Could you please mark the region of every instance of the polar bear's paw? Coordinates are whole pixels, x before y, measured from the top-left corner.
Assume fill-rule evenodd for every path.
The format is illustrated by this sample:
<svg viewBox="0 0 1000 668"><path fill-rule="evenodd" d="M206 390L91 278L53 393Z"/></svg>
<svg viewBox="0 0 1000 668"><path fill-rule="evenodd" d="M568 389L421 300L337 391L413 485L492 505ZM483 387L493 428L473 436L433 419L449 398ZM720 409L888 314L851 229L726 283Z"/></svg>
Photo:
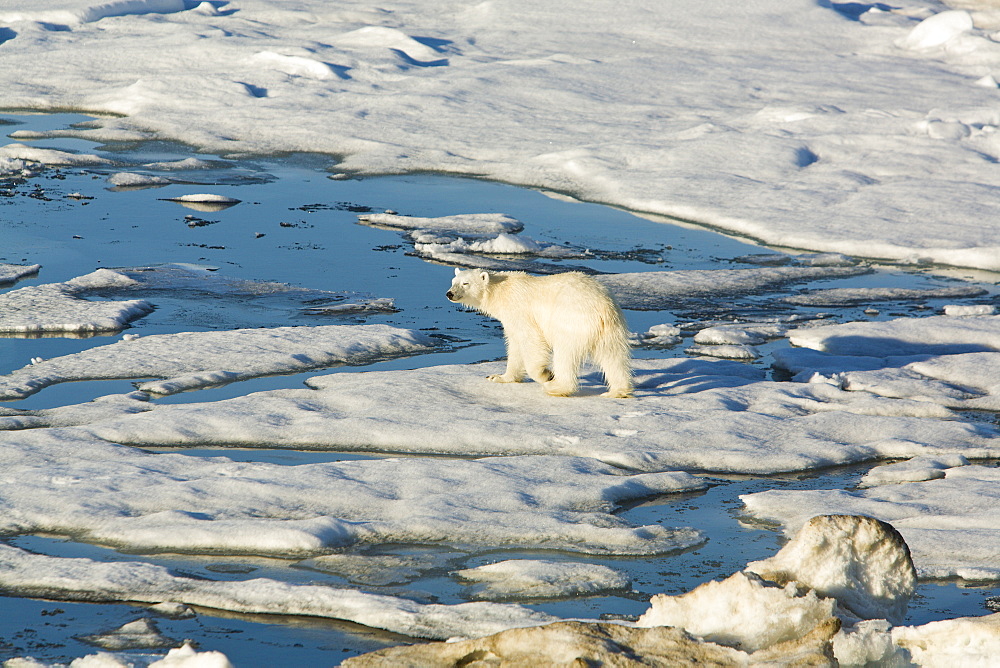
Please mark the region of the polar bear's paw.
<svg viewBox="0 0 1000 668"><path fill-rule="evenodd" d="M601 397L614 398L632 398L634 395L630 389L612 389L600 395Z"/></svg>
<svg viewBox="0 0 1000 668"><path fill-rule="evenodd" d="M512 383L521 382L520 378L509 376L505 374L492 374L487 376L487 380L497 383Z"/></svg>

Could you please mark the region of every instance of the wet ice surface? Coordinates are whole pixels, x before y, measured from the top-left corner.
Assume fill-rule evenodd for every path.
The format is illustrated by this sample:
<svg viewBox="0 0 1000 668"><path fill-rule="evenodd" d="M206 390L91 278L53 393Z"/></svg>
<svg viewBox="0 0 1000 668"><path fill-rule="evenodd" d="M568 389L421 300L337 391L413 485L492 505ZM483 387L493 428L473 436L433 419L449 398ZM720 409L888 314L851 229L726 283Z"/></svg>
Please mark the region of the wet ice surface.
<svg viewBox="0 0 1000 668"><path fill-rule="evenodd" d="M698 229L651 222L623 212L488 183L430 176L334 181L307 158L256 162L198 158L170 145L99 146L76 140L46 140L45 148L96 155L96 159L0 183L1 268L5 296L23 288L64 283L98 269L117 268L145 284L87 295L102 302L145 299L156 310L132 321L123 334L139 341L186 332L210 333L245 327L329 326L390 327L436 335L444 350L395 359L381 358L364 369L388 372L490 361L504 356L498 324L445 302L452 267L425 261L546 271L582 268L597 273L650 274L621 284L630 327L644 342L636 357L683 359L691 346L709 354L738 346L754 350L758 360L715 390L721 402L731 401L742 377L772 376L770 351L787 348L787 333L809 324L931 315L948 305L988 307L996 301L995 275L862 266L842 256L787 256ZM538 581L556 561L583 568L576 589L596 572L595 594L558 596L539 601L526 584L523 595L500 593L502 601L563 618L637 617L656 593L678 594L774 554L782 539L777 529L748 521L739 496L772 491L813 493L817 490L853 490L872 464L851 467L762 477L720 471L695 478L710 488L648 499L641 489L622 496L619 510L599 522L669 530L691 527L708 539L687 549L647 556L636 550L612 556L565 549L540 550L495 538L428 546L401 532L404 541L374 540L337 555L299 554L295 560L231 553L212 556L122 553L59 536L58 527L35 522L36 535L11 536L6 544L55 557L84 557L100 563L138 562L168 568L175 575L238 582L256 578L302 586L325 584L427 604L457 605L481 597L482 588L453 574L505 561ZM93 653L87 638L105 636L131 622L151 617L163 637L192 639L225 653L236 664L337 662L340 658L413 639L340 621L197 608L195 617L173 618L143 607L10 597L0 600L0 658L28 655L57 661ZM92 411L55 424L92 424L90 436L119 438L126 430L113 421L130 413L157 414L160 407L191 403L191 411L260 391L303 389L307 378L315 388L353 382L340 369L318 370L274 367L247 381L215 376L218 386L140 401L133 386L164 374L125 380L62 382L0 407L43 422L65 411ZM321 452L254 444L254 449L230 449L203 443L178 451L201 460L222 456L280 479L282 466L308 465L319 476L330 462L356 462L356 470L377 470L385 451ZM27 373L122 340L122 333L77 339L56 331L0 339L0 374ZM501 213L523 223L524 230L434 230L435 237L356 224L359 216L387 212L434 220L462 214ZM994 587L923 583L905 621L909 624L987 612L983 603ZM860 364L848 379L879 390L885 406L904 381L965 378L959 360L944 368L921 357L888 378L860 375L883 367ZM2 115L19 129L42 130L84 118ZM858 405L849 385L796 388L825 394L805 398ZM963 407L961 400L938 392L939 400L912 405L909 411ZM429 468L462 470L476 466L461 457L425 460ZM778 377L825 368L810 358L773 373ZM668 461L673 468L714 469L705 462ZM627 442L636 427L623 424L611 438ZM567 454L588 454L570 439L560 442ZM107 524L97 542L121 544ZM607 568L631 581L631 590L617 587ZM15 442L31 435L19 428L5 436ZM151 452L179 452L154 443L142 444ZM156 178L109 178L128 171ZM438 520L449 520L441 506L430 505ZM990 413L976 413L974 419L991 422ZM113 394L120 398L84 403Z"/></svg>

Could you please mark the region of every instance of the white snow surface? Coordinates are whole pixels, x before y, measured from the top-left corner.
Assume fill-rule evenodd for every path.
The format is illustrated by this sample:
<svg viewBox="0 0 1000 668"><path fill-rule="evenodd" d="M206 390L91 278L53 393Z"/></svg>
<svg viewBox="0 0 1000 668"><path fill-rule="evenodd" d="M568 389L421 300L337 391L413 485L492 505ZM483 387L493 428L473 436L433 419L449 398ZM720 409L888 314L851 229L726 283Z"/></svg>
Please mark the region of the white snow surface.
<svg viewBox="0 0 1000 668"><path fill-rule="evenodd" d="M853 22L836 10L841 5L802 0L780 3L718 2L619 6L611 17L599 0L454 4L443 0L392 0L375 8L366 2L242 0L222 6L166 0L58 1L5 0L0 6L6 64L0 78L5 108L78 109L103 114L91 127L71 131L95 139L126 136L180 140L218 154L311 151L337 156L339 173L444 172L522 184L645 212L682 217L789 248L1000 269L1000 235L995 226L999 177L991 165L1000 153L995 83L1000 51L981 12L949 11L931 0L911 0L859 14Z"/></svg>
<svg viewBox="0 0 1000 668"><path fill-rule="evenodd" d="M138 384L139 390L165 395L267 375L294 373L316 368L344 364L366 364L377 359L427 352L436 345L436 341L417 331L382 325L326 325L225 331L191 332L124 338L115 343L94 347L78 353L36 362L0 377L0 400L23 398L55 383L83 380L159 378Z"/></svg>
<svg viewBox="0 0 1000 668"><path fill-rule="evenodd" d="M613 401L596 396L600 387L596 374L584 379L582 397L548 398L535 383L497 385L485 379L499 364L453 365L394 371L342 372L309 378L306 389L265 391L222 401L156 406L138 413L134 401L90 406L95 418L87 424L86 405L74 409L77 431L109 442L151 446L223 445L266 448L301 447L349 451L461 455L559 455L590 457L640 472L694 469L744 473L774 473L888 458L960 453L968 457L991 457L1000 453L996 428L946 419L954 414L937 404L844 391L828 383L782 383L762 380L763 371L736 362L695 359L637 359L636 401ZM123 415L108 415L117 407Z"/></svg>
<svg viewBox="0 0 1000 668"><path fill-rule="evenodd" d="M290 467L170 454L154 455L123 446L97 442L71 428L30 430L7 433L1 453L3 513L0 530L15 533L47 532L71 535L81 540L135 550L272 555L304 558L358 545L397 543L525 547L605 554L658 554L702 543L703 535L692 529L670 529L657 525L637 527L611 514L621 503L657 495L703 489L707 483L686 473L672 472L632 475L592 459L554 456L447 460L428 458L376 459Z"/></svg>

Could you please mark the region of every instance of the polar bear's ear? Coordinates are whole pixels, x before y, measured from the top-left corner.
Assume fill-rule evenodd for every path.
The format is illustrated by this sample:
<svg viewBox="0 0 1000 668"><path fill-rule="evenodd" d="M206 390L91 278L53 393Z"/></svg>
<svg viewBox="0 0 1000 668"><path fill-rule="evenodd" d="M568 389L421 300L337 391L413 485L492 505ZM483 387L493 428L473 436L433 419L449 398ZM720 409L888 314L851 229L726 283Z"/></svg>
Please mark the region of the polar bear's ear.
<svg viewBox="0 0 1000 668"><path fill-rule="evenodd" d="M461 272L460 268L456 267L454 270L455 277L456 276L458 276Z"/></svg>
<svg viewBox="0 0 1000 668"><path fill-rule="evenodd" d="M479 275L480 280L485 284L490 282L490 274L486 271L482 271Z"/></svg>

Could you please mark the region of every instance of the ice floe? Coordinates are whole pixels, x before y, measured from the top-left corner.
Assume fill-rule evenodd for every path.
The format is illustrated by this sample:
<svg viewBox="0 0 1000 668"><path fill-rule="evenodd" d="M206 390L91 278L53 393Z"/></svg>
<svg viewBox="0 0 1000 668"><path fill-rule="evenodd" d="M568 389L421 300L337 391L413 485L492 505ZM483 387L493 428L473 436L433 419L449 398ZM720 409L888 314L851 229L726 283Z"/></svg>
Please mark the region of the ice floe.
<svg viewBox="0 0 1000 668"><path fill-rule="evenodd" d="M615 274L600 276L599 280L612 292L623 308L638 310L656 310L674 307L681 301L768 292L792 283L807 282L821 279L850 277L865 273L870 270L863 267L833 267L758 267L746 269L686 270Z"/></svg>
<svg viewBox="0 0 1000 668"><path fill-rule="evenodd" d="M498 364L437 366L399 371L342 372L309 378L310 389L268 391L216 402L160 406L146 412L95 421L79 428L109 442L156 446L226 445L252 447L307 447L319 449L474 455L555 454L596 458L611 464L642 471L689 469L751 473L773 473L896 457L959 453L971 458L998 455L995 427L939 417L954 417L948 409L932 403L885 398L843 390L827 383L783 383L762 380L764 371L735 362L694 359L635 359L637 399L610 406L598 397L598 378L584 377L583 396L570 399L549 398L533 383L497 385L484 380Z"/></svg>
<svg viewBox="0 0 1000 668"><path fill-rule="evenodd" d="M453 573L461 580L472 584L471 598L494 601L565 597L601 593L628 588L631 584L629 577L604 565L523 559L502 561L477 567L460 570Z"/></svg>
<svg viewBox="0 0 1000 668"><path fill-rule="evenodd" d="M96 291L120 287L132 284L131 279L121 274L105 269L101 269L65 282L23 287L0 295L0 331L8 334L73 333L113 332L123 329L131 321L148 314L153 310L153 306L145 300L113 301L86 300L87 295Z"/></svg>
<svg viewBox="0 0 1000 668"><path fill-rule="evenodd" d="M187 332L127 338L70 355L36 362L0 378L0 400L23 398L55 383L84 380L159 378L138 384L139 390L165 395L267 375L294 373L316 368L344 364L366 364L378 359L427 352L437 345L437 341L419 332L382 325L327 325L314 327L289 327L203 332Z"/></svg>
<svg viewBox="0 0 1000 668"><path fill-rule="evenodd" d="M793 532L812 515L826 513L867 515L891 523L905 539L910 548L919 575L923 578L961 578L984 581L1000 579L1000 560L992 547L1000 534L1000 526L996 514L1000 469L978 465L947 467L948 460L936 467L925 459L916 463L880 467L866 481L869 486L856 490L770 491L741 497L750 513L759 518L782 522L787 532ZM928 475L911 476L915 469L932 469ZM907 477L916 477L920 482L900 482Z"/></svg>
<svg viewBox="0 0 1000 668"><path fill-rule="evenodd" d="M958 318L949 316L932 316L924 318L901 318L889 321L869 322L855 322L793 330L788 336L792 344L836 355L852 355L881 357L923 354L949 354L988 351L1000 351L1000 316L985 316Z"/></svg>
<svg viewBox="0 0 1000 668"><path fill-rule="evenodd" d="M454 605L424 604L399 598L319 585L299 585L262 578L240 581L215 581L174 575L164 567L138 562L100 562L83 558L60 558L35 554L0 544L0 584L8 591L57 600L159 602L168 601L237 612L300 615L341 619L416 637L439 639L455 637L477 637L513 627L535 625L556 620L552 616L515 605L481 602Z"/></svg>
<svg viewBox="0 0 1000 668"><path fill-rule="evenodd" d="M79 539L134 550L251 554L310 557L353 546L401 543L549 548L599 554L658 554L702 543L703 536L693 529L670 529L657 525L637 527L611 514L625 501L705 488L706 482L681 472L627 475L593 459L554 456L461 460L417 458L367 460L289 467L172 455L153 455L125 447L95 442L69 428L7 433L1 455L5 480L18 482L0 490L11 511L0 520L3 531L68 533Z"/></svg>
<svg viewBox="0 0 1000 668"><path fill-rule="evenodd" d="M23 278L37 274L41 268L40 264L20 265L5 263L0 263L0 286L3 286L15 283Z"/></svg>

